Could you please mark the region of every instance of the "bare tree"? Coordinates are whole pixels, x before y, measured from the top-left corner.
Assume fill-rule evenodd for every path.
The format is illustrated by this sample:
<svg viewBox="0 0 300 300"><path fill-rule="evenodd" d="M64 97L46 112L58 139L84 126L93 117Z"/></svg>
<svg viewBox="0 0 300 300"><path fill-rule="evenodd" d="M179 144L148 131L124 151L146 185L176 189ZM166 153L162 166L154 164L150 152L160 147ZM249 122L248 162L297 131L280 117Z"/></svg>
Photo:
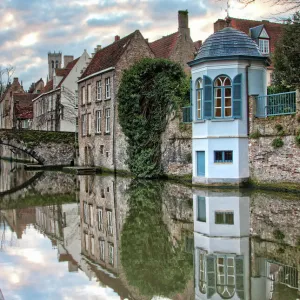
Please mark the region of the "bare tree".
<svg viewBox="0 0 300 300"><path fill-rule="evenodd" d="M15 67L8 65L9 66L5 67L0 66L0 98L3 95L7 87L10 83L15 70Z"/></svg>
<svg viewBox="0 0 300 300"><path fill-rule="evenodd" d="M271 5L275 5L280 7L283 8L282 12L287 12L296 11L300 9L300 0L260 0L238 0L238 2L248 5L252 3L256 3L260 1L267 3L268 3Z"/></svg>

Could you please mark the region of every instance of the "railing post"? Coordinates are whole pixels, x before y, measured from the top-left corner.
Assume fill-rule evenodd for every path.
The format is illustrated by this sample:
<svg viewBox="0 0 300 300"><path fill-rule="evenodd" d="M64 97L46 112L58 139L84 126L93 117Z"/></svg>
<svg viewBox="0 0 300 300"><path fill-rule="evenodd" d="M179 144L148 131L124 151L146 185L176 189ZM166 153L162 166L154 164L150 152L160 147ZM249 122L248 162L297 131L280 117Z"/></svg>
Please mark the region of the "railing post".
<svg viewBox="0 0 300 300"><path fill-rule="evenodd" d="M296 91L296 115L299 115L300 117L300 91L298 88Z"/></svg>

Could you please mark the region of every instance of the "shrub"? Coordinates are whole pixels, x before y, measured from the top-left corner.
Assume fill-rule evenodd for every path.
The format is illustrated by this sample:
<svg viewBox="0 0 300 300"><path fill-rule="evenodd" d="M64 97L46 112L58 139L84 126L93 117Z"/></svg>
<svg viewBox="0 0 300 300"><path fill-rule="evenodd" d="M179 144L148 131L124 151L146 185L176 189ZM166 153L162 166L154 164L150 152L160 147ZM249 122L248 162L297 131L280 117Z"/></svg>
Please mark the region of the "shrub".
<svg viewBox="0 0 300 300"><path fill-rule="evenodd" d="M280 138L275 138L272 142L272 146L275 148L279 148L283 146L284 144L283 140Z"/></svg>
<svg viewBox="0 0 300 300"><path fill-rule="evenodd" d="M275 127L278 133L279 132L283 130L283 126L280 124L276 124Z"/></svg>
<svg viewBox="0 0 300 300"><path fill-rule="evenodd" d="M275 229L277 230L274 230L273 235L275 239L279 240L283 240L285 237L284 233L280 230L279 229Z"/></svg>
<svg viewBox="0 0 300 300"><path fill-rule="evenodd" d="M253 139L259 139L257 138L261 137L261 132L260 134L259 130L256 131L252 133L251 133L249 137Z"/></svg>

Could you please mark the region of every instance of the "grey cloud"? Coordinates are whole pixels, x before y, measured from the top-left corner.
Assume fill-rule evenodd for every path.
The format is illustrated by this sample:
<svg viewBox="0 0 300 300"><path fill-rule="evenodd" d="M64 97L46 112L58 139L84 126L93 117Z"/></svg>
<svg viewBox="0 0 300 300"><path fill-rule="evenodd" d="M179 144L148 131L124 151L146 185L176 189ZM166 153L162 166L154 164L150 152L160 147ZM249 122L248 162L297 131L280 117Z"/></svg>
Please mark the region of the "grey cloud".
<svg viewBox="0 0 300 300"><path fill-rule="evenodd" d="M10 30L6 30L0 31L0 45L3 45L5 42L15 40L18 34L19 33L15 30L8 29Z"/></svg>
<svg viewBox="0 0 300 300"><path fill-rule="evenodd" d="M108 26L117 25L122 22L126 19L128 15L126 14L122 14L124 15L107 16L109 17L103 18L104 17L95 18L87 20L87 25L91 27L100 26Z"/></svg>

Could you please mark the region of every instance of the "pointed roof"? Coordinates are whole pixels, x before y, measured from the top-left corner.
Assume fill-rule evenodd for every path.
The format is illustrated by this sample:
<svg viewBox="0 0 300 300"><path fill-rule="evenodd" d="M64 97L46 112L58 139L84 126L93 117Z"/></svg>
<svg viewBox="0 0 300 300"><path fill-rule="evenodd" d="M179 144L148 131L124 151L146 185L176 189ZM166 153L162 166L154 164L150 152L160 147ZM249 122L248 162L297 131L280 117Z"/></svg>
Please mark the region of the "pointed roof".
<svg viewBox="0 0 300 300"><path fill-rule="evenodd" d="M175 47L177 40L179 36L179 32L178 31L174 33L163 37L149 44L150 47L154 53L156 57L161 58L169 58L171 55L172 51Z"/></svg>
<svg viewBox="0 0 300 300"><path fill-rule="evenodd" d="M32 119L33 115L33 105L32 100L38 96L40 94L26 93L16 93L12 96L14 97L15 105L15 113L17 118L20 119Z"/></svg>
<svg viewBox="0 0 300 300"><path fill-rule="evenodd" d="M49 92L52 90L53 90L53 79L51 79L51 80L47 82L47 83L42 91L42 92L41 94Z"/></svg>
<svg viewBox="0 0 300 300"><path fill-rule="evenodd" d="M111 67L114 67L117 63L127 47L132 39L136 33L141 33L137 30L125 37L117 41L116 41L100 50L96 52L88 66L79 79L82 79L93 74Z"/></svg>
<svg viewBox="0 0 300 300"><path fill-rule="evenodd" d="M67 64L66 68L62 69L63 70L65 71L61 73L63 74L63 78L60 82L57 87L60 87L61 85L69 74L76 64L80 58L79 56L78 58L72 61Z"/></svg>

